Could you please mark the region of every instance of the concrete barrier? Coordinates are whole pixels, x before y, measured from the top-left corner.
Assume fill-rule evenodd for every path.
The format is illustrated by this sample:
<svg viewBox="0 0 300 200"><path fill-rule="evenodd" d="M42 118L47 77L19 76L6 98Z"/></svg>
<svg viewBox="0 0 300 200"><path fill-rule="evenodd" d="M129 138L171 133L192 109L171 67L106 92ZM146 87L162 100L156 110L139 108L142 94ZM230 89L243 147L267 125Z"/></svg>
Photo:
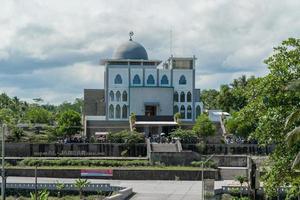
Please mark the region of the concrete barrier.
<svg viewBox="0 0 300 200"><path fill-rule="evenodd" d="M124 189L119 191L118 194L112 195L114 196L107 197L103 200L124 200L131 196L133 193L133 192L132 188L126 188Z"/></svg>

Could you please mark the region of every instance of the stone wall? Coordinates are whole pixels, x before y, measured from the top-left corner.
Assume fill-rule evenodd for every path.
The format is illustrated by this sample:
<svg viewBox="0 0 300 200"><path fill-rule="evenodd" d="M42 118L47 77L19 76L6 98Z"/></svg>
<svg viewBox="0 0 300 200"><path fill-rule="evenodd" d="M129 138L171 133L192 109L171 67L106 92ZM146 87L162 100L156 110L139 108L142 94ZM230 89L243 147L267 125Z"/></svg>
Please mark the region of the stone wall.
<svg viewBox="0 0 300 200"><path fill-rule="evenodd" d="M146 144L142 143L143 144L137 144L129 146L125 144L115 143L110 143L86 144L82 143L66 144L38 144L16 143L6 143L5 148L5 153L7 157L57 157L55 156L68 157L95 156L99 157L103 156L108 157L120 157L123 151L128 149L128 154L125 156L136 157L147 157L147 151Z"/></svg>

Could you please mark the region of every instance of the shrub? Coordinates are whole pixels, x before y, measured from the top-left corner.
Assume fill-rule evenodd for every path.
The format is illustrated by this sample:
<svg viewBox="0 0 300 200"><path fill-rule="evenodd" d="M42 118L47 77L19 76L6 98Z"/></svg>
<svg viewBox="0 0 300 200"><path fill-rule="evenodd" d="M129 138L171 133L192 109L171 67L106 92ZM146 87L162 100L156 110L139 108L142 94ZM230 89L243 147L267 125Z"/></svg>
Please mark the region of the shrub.
<svg viewBox="0 0 300 200"><path fill-rule="evenodd" d="M182 144L183 143L196 143L198 142L198 138L196 134L191 130L184 130L180 128L179 128L177 129L176 129L172 132L169 134L174 138L179 138Z"/></svg>
<svg viewBox="0 0 300 200"><path fill-rule="evenodd" d="M93 166L114 167L118 167L143 166L147 166L151 164L147 161L143 160L86 160L66 159L50 160L30 159L23 159L19 164L19 165L24 166Z"/></svg>
<svg viewBox="0 0 300 200"><path fill-rule="evenodd" d="M122 143L131 144L140 143L144 143L144 136L142 134L135 131L130 131L125 130L115 133L109 133L108 136L108 140L113 143Z"/></svg>
<svg viewBox="0 0 300 200"><path fill-rule="evenodd" d="M210 120L206 114L201 114L197 119L193 128L193 131L200 137L205 137L214 135L216 131L216 129L214 125L211 120Z"/></svg>

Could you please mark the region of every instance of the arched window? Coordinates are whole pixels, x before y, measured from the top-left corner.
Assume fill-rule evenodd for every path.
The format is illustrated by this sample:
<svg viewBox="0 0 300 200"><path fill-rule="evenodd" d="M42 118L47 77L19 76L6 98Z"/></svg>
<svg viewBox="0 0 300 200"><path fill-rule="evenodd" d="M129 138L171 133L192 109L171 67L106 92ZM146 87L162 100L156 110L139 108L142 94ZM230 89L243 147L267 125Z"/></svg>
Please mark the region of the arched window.
<svg viewBox="0 0 300 200"><path fill-rule="evenodd" d="M109 118L112 118L110 119L114 118L114 109L113 105L110 105L109 108Z"/></svg>
<svg viewBox="0 0 300 200"><path fill-rule="evenodd" d="M177 105L176 104L173 108L173 113L175 114L179 112L179 109Z"/></svg>
<svg viewBox="0 0 300 200"><path fill-rule="evenodd" d="M123 105L122 110L122 118L125 119L127 118L127 106L125 105Z"/></svg>
<svg viewBox="0 0 300 200"><path fill-rule="evenodd" d="M147 79L147 84L150 85L154 85L155 83L155 81L153 75L150 74Z"/></svg>
<svg viewBox="0 0 300 200"><path fill-rule="evenodd" d="M186 83L186 79L184 75L181 75L181 76L179 80L179 84L181 85L185 85Z"/></svg>
<svg viewBox="0 0 300 200"><path fill-rule="evenodd" d="M191 102L192 100L192 96L191 92L188 92L187 95L187 102Z"/></svg>
<svg viewBox="0 0 300 200"><path fill-rule="evenodd" d="M120 74L116 75L116 76L114 80L114 83L117 84L122 84L122 78Z"/></svg>
<svg viewBox="0 0 300 200"><path fill-rule="evenodd" d="M174 94L174 102L178 102L179 96L178 98L178 93L177 90Z"/></svg>
<svg viewBox="0 0 300 200"><path fill-rule="evenodd" d="M185 102L185 96L184 92L181 92L180 95L180 102Z"/></svg>
<svg viewBox="0 0 300 200"><path fill-rule="evenodd" d="M181 119L185 119L185 108L183 104L180 109Z"/></svg>
<svg viewBox="0 0 300 200"><path fill-rule="evenodd" d="M116 101L120 101L121 99L121 95L120 91L117 91L116 94Z"/></svg>
<svg viewBox="0 0 300 200"><path fill-rule="evenodd" d="M169 84L168 77L165 75L163 75L161 81L161 85L168 85Z"/></svg>
<svg viewBox="0 0 300 200"><path fill-rule="evenodd" d="M111 90L109 94L110 98L110 101L114 101L114 92L112 91Z"/></svg>
<svg viewBox="0 0 300 200"><path fill-rule="evenodd" d="M142 83L141 82L139 75L136 74L133 79L133 84L134 84L138 85Z"/></svg>
<svg viewBox="0 0 300 200"><path fill-rule="evenodd" d="M122 97L122 101L125 101L126 103L127 99L127 92L125 91L123 91Z"/></svg>
<svg viewBox="0 0 300 200"><path fill-rule="evenodd" d="M189 105L187 108L187 119L191 119L192 117L192 107Z"/></svg>
<svg viewBox="0 0 300 200"><path fill-rule="evenodd" d="M116 108L116 118L119 119L120 119L121 115L121 110L120 105L117 105Z"/></svg>
<svg viewBox="0 0 300 200"><path fill-rule="evenodd" d="M201 115L201 109L199 105L196 107L196 118Z"/></svg>

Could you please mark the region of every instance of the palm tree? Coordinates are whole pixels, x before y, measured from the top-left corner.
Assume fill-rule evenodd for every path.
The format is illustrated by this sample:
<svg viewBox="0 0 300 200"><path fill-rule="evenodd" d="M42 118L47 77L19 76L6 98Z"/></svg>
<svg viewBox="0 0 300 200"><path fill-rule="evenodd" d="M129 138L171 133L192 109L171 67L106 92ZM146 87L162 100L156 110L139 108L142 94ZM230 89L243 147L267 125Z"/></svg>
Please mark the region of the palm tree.
<svg viewBox="0 0 300 200"><path fill-rule="evenodd" d="M58 189L57 197L60 198L61 196L61 191L65 188L65 184L63 183L61 183L57 181L56 186L57 191Z"/></svg>
<svg viewBox="0 0 300 200"><path fill-rule="evenodd" d="M237 181L240 183L240 188L241 186L240 191L240 197L242 197L242 187L243 183L248 181L247 177L246 176L238 175L240 176L236 176L235 179Z"/></svg>
<svg viewBox="0 0 300 200"><path fill-rule="evenodd" d="M83 197L83 193L82 195L83 189L84 188L91 183L86 179L77 179L75 182L75 186L79 191L79 195L81 200Z"/></svg>
<svg viewBox="0 0 300 200"><path fill-rule="evenodd" d="M286 140L289 147L290 147L300 142L300 126L296 127L293 127L295 128L291 131L287 133ZM290 114L286 120L285 127L286 129L291 127L296 121L300 120L300 109L297 109L297 110ZM294 91L299 93L300 89L300 79L299 79L292 82L288 85L287 90ZM299 151L293 163L292 168L295 169L300 167L300 153Z"/></svg>

